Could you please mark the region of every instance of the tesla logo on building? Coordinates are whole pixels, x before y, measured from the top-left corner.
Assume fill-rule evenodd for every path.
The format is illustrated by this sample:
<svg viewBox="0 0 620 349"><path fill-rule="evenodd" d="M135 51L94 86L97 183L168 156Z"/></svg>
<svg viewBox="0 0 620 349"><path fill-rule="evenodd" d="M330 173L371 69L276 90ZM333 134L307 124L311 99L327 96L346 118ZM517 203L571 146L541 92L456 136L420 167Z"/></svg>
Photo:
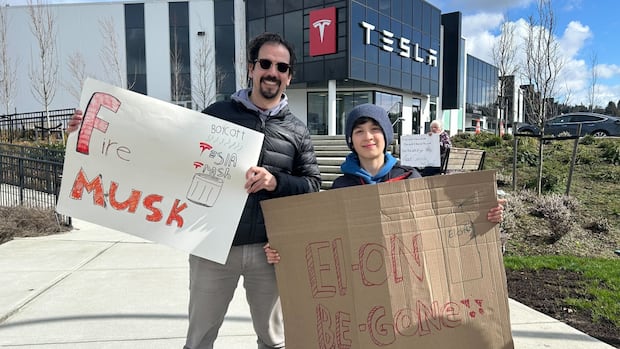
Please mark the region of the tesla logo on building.
<svg viewBox="0 0 620 349"><path fill-rule="evenodd" d="M309 13L310 33L310 41L309 50L310 56L316 56L337 53L337 34L336 30L337 26L336 15L336 8L334 7L324 9L316 10Z"/></svg>
<svg viewBox="0 0 620 349"><path fill-rule="evenodd" d="M387 52L394 52L396 47L398 53L401 57L410 58L418 62L423 63L435 67L437 66L437 51L433 49L421 49L419 43L414 43L412 44L410 39L404 37L396 38L393 32L385 30L377 30L379 33L379 42L378 47ZM364 32L364 45L371 45L371 37L370 33L376 29L376 27L369 23L362 21L360 24ZM420 51L426 51L426 55L422 56Z"/></svg>
<svg viewBox="0 0 620 349"><path fill-rule="evenodd" d="M318 28L319 30L320 37L320 41L322 44L324 37L324 33L325 27L330 25L332 23L331 20L327 19L321 19L319 20L312 23L312 24L314 28Z"/></svg>

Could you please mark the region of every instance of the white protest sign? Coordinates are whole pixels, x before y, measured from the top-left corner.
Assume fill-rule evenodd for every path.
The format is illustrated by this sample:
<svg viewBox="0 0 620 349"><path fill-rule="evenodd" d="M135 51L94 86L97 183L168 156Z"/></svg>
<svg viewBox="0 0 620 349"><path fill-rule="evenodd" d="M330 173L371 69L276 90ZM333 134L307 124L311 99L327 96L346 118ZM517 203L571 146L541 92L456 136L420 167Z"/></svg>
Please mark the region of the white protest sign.
<svg viewBox="0 0 620 349"><path fill-rule="evenodd" d="M216 262L225 263L247 196L244 186L246 169L257 164L263 139L262 134L220 119L87 78L83 88L80 107L85 113L79 130L70 134L67 141L64 169L57 209L61 213L167 245Z"/></svg>
<svg viewBox="0 0 620 349"><path fill-rule="evenodd" d="M429 135L425 134L417 134L415 135L405 135L401 136L400 155L400 161L402 165L414 167L439 167L441 163L440 158L439 134L433 134Z"/></svg>

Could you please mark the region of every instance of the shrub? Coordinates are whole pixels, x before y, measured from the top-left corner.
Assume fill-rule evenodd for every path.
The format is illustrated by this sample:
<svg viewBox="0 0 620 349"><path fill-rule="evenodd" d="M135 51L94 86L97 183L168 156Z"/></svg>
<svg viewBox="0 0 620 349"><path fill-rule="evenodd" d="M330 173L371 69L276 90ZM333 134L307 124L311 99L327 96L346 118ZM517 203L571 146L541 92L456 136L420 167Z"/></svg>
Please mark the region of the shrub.
<svg viewBox="0 0 620 349"><path fill-rule="evenodd" d="M488 147L496 147L502 144L502 139L498 136L494 135L484 140L483 145L483 146Z"/></svg>
<svg viewBox="0 0 620 349"><path fill-rule="evenodd" d="M11 207L6 207L0 206L0 243L6 242L12 239L16 236L22 237L47 235L71 230L71 228L59 223L55 212L51 209L31 208L21 206Z"/></svg>
<svg viewBox="0 0 620 349"><path fill-rule="evenodd" d="M587 164L587 165L599 163L601 159L600 154L601 153L597 151L591 147L582 147L578 149L576 161L579 164Z"/></svg>
<svg viewBox="0 0 620 349"><path fill-rule="evenodd" d="M543 171L541 181L541 192L547 193L560 192L564 191L567 178L568 172L564 165L551 162L552 161L545 161L543 167ZM537 188L537 176L533 176L526 180L526 186L529 188Z"/></svg>
<svg viewBox="0 0 620 349"><path fill-rule="evenodd" d="M609 222L606 218L602 218L596 221L593 221L585 225L584 228L591 231L592 232L598 234L606 234L610 232L611 230L611 226Z"/></svg>
<svg viewBox="0 0 620 349"><path fill-rule="evenodd" d="M519 148L517 152L517 161L521 163L523 163L529 166L536 166L538 163L538 153L533 151L529 149L523 149Z"/></svg>
<svg viewBox="0 0 620 349"><path fill-rule="evenodd" d="M603 140L598 146L602 151L601 157L604 161L613 165L620 164L620 142L615 142L611 140Z"/></svg>
<svg viewBox="0 0 620 349"><path fill-rule="evenodd" d="M600 169L592 168L588 173L587 177L598 181L609 182L613 182L617 183L620 182L620 168L618 167Z"/></svg>
<svg viewBox="0 0 620 349"><path fill-rule="evenodd" d="M596 139L595 137L589 134L580 139L579 143L585 145L590 145L594 143L595 143Z"/></svg>
<svg viewBox="0 0 620 349"><path fill-rule="evenodd" d="M574 224L573 213L578 209L578 203L574 198L563 195L553 194L538 197L532 208L530 213L535 216L547 219L551 233L548 237L548 243L555 243L574 228Z"/></svg>

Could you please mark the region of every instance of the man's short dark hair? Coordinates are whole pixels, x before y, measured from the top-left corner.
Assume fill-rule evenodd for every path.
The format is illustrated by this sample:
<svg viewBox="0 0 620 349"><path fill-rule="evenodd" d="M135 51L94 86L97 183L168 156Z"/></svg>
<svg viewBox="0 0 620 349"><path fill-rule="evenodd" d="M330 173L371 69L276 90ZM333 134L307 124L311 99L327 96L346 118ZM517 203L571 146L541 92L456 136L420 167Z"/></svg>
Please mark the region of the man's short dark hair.
<svg viewBox="0 0 620 349"><path fill-rule="evenodd" d="M258 54L261 47L266 43L275 43L280 44L286 47L289 52L290 57L290 61L288 63L290 66L290 74L293 75L295 65L296 61L296 57L293 46L285 40L277 33L266 32L257 36L249 42L247 51L248 57L248 62L252 64L258 59Z"/></svg>

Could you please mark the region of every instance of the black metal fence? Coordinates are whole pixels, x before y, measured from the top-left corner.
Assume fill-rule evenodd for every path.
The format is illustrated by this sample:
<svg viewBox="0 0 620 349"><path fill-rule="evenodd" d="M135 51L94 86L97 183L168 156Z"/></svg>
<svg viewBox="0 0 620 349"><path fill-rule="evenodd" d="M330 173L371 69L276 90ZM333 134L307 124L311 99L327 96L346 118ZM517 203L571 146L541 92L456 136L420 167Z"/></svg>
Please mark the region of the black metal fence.
<svg viewBox="0 0 620 349"><path fill-rule="evenodd" d="M10 207L19 206L54 209L58 198L62 176L64 157L64 151L42 148L0 143L0 206ZM67 225L71 225L71 218L63 215L57 215L60 222Z"/></svg>
<svg viewBox="0 0 620 349"><path fill-rule="evenodd" d="M29 141L44 140L54 142L63 142L64 131L75 109L66 109L53 110L46 112L42 111L26 113L19 113L4 115L0 115L0 142L5 142L12 143L20 141Z"/></svg>

